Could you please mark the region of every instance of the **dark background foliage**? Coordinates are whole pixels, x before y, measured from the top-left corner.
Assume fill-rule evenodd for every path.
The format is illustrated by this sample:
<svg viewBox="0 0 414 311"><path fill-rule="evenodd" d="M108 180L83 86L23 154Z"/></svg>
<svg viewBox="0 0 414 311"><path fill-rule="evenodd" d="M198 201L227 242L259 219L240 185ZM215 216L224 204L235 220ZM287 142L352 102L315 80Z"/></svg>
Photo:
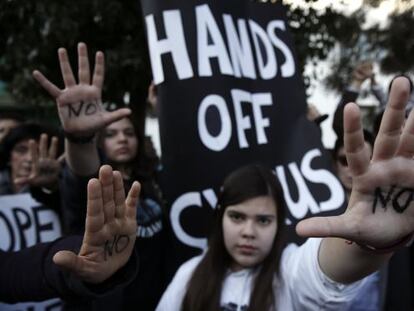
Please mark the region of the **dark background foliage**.
<svg viewBox="0 0 414 311"><path fill-rule="evenodd" d="M125 93L129 93L131 105L140 115L144 116L146 91L151 78L139 1L135 0L108 0L68 1L40 0L36 1L2 0L0 4L0 80L6 83L6 90L10 95L4 102L22 107L33 112L33 116L41 119L56 116L53 103L46 93L35 83L31 76L32 69L39 69L48 77L62 86L56 51L60 46L67 47L72 63L76 63L76 43L82 41L87 42L91 58L98 49L106 53L106 78L103 97L107 101L122 103ZM369 8L379 6L380 0L367 0L361 9L349 16L330 8L320 11L314 9L288 6L288 18L294 37L299 61L302 71L306 62L312 62L316 65L327 58L334 47L337 52L332 68L332 73L325 82L330 89L340 90L344 86L355 63L365 59L373 59L379 62L384 73L410 72L414 70L414 18L412 6L408 0L399 0L399 6L391 17L388 26L384 29L375 24L369 28L363 28ZM305 84L309 85L311 79L317 78L315 71L304 77ZM316 1L309 0L305 2L311 3Z"/></svg>

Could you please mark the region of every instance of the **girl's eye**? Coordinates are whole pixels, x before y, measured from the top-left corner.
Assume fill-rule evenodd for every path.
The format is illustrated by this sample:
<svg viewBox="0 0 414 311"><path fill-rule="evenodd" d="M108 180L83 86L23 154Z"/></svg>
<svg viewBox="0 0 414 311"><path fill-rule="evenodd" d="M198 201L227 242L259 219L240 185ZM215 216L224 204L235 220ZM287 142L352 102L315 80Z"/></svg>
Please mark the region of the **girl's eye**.
<svg viewBox="0 0 414 311"><path fill-rule="evenodd" d="M135 133L133 129L129 129L124 131L124 135L128 136L129 137L135 137Z"/></svg>
<svg viewBox="0 0 414 311"><path fill-rule="evenodd" d="M108 138L110 138L114 136L115 134L115 132L111 131L106 131L105 133L105 137Z"/></svg>
<svg viewBox="0 0 414 311"><path fill-rule="evenodd" d="M229 218L235 222L241 222L244 218L242 214L236 213L229 213Z"/></svg>
<svg viewBox="0 0 414 311"><path fill-rule="evenodd" d="M268 217L258 217L257 222L261 225L267 225L271 223L271 219Z"/></svg>
<svg viewBox="0 0 414 311"><path fill-rule="evenodd" d="M14 147L12 151L19 154L23 154L28 152L28 147L23 145L16 145L18 146Z"/></svg>

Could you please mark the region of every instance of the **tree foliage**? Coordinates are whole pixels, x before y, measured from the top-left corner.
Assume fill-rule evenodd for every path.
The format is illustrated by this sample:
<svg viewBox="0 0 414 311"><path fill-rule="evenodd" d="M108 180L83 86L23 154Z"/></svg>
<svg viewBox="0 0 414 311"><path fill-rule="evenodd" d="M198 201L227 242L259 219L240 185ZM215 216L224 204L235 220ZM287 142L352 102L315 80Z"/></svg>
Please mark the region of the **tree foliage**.
<svg viewBox="0 0 414 311"><path fill-rule="evenodd" d="M109 101L120 102L126 92L130 93L132 106L140 112L144 112L145 94L150 78L150 72L140 7L137 0L117 0L61 1L47 0L29 1L5 0L0 2L0 79L7 83L8 89L19 105L34 105L39 108L54 106L47 94L36 85L31 76L32 69L38 68L53 81L61 81L56 52L60 46L67 47L72 63L76 63L76 43L82 41L87 42L91 58L98 49L105 51L107 73L103 97ZM378 25L364 30L365 11L361 10L349 16L329 8L322 11L309 7L295 7L288 5L288 18L294 37L300 65L303 71L305 62L311 61L316 64L320 61L326 59L333 48L340 47L338 61L331 66L334 70L329 85L333 88L340 88L349 74L349 65L367 56L378 58L381 62L383 70L389 73L413 69L414 44L413 27L406 27L414 24L412 9L396 12L392 17L388 28L382 30ZM367 0L368 5L379 5L379 0ZM307 82L313 77L304 77ZM408 1L400 0L401 4ZM310 4L315 1L307 0Z"/></svg>
<svg viewBox="0 0 414 311"><path fill-rule="evenodd" d="M56 50L60 47L68 48L71 63L76 65L76 43L82 41L88 44L91 60L98 49L104 51L106 56L106 81L103 95L106 100L120 102L126 92L130 93L132 102L139 103L144 102L144 94L150 78L145 45L143 26L141 20L140 6L136 0L107 0L71 1L67 0L57 1L50 0L28 1L8 0L0 3L0 65L1 79L8 83L8 89L19 105L35 105L40 108L54 105L48 96L34 81L31 76L31 72L35 69L39 69L52 81L56 81L58 85L62 86ZM142 110L144 105L132 105L135 109Z"/></svg>
<svg viewBox="0 0 414 311"><path fill-rule="evenodd" d="M337 36L337 44L335 57L331 65L331 74L327 77L326 82L328 88L336 90L342 90L347 84L352 70L357 63L368 60L377 63L382 74L406 74L411 75L414 71L414 36L414 5L412 1L402 0L396 1L394 10L388 19L387 25L374 24L366 27L366 14L371 7L378 7L381 1L379 0L366 0L366 5L352 15L348 17L349 21L354 20L342 29L353 34L352 36L341 35Z"/></svg>

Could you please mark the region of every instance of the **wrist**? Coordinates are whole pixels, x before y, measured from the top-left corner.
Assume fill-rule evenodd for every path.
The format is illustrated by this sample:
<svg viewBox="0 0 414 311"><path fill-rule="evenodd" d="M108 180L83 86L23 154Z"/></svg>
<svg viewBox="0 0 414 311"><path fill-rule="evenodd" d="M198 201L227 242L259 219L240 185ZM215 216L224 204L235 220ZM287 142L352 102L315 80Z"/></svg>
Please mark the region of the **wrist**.
<svg viewBox="0 0 414 311"><path fill-rule="evenodd" d="M378 247L366 244L358 243L360 242L355 242L355 244L361 248L361 249L370 253L377 254L389 254L405 246L411 242L412 242L414 235L414 233L410 233L402 238L386 246ZM346 241L347 244L353 244L354 242L352 241Z"/></svg>
<svg viewBox="0 0 414 311"><path fill-rule="evenodd" d="M63 133L66 139L70 142L76 144L86 144L91 143L94 139L96 135L96 133L94 133L87 135L78 135L71 133L67 132L64 130L63 129Z"/></svg>

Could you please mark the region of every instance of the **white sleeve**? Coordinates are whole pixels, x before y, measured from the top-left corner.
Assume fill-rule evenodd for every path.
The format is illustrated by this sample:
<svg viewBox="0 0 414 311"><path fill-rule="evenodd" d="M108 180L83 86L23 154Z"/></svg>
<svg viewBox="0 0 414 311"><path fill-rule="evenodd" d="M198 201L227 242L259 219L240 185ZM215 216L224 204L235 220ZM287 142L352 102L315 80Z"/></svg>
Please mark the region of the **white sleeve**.
<svg viewBox="0 0 414 311"><path fill-rule="evenodd" d="M181 310L183 300L187 290L187 285L195 269L201 260L203 256L198 256L189 260L180 266L173 279L167 288L157 306L156 311L177 311Z"/></svg>
<svg viewBox="0 0 414 311"><path fill-rule="evenodd" d="M318 253L321 239L312 238L308 239L306 243L299 247L291 243L283 252L281 266L281 277L286 289L291 297L294 310L344 310L356 295L363 281L359 281L354 283L345 285L334 281L328 278L322 271L319 265L318 258Z"/></svg>

